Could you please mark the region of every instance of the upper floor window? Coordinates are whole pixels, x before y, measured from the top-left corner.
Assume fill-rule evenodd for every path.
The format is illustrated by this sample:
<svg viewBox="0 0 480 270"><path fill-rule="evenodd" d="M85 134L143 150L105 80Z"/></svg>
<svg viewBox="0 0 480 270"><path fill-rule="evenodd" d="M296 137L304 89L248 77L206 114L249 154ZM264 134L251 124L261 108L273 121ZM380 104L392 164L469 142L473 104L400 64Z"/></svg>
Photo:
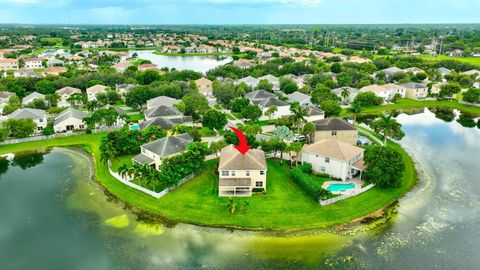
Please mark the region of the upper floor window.
<svg viewBox="0 0 480 270"><path fill-rule="evenodd" d="M337 131L335 130L334 129L331 133L331 135L335 136L336 134L337 136Z"/></svg>
<svg viewBox="0 0 480 270"><path fill-rule="evenodd" d="M260 173L260 175L265 175L265 171L261 170Z"/></svg>
<svg viewBox="0 0 480 270"><path fill-rule="evenodd" d="M231 176L235 176L235 171L231 171Z"/></svg>
<svg viewBox="0 0 480 270"><path fill-rule="evenodd" d="M325 163L329 163L330 162L330 158L326 157L325 159Z"/></svg>
<svg viewBox="0 0 480 270"><path fill-rule="evenodd" d="M248 169L246 172L246 176L250 176L250 171Z"/></svg>
<svg viewBox="0 0 480 270"><path fill-rule="evenodd" d="M222 176L229 176L229 171L222 171Z"/></svg>

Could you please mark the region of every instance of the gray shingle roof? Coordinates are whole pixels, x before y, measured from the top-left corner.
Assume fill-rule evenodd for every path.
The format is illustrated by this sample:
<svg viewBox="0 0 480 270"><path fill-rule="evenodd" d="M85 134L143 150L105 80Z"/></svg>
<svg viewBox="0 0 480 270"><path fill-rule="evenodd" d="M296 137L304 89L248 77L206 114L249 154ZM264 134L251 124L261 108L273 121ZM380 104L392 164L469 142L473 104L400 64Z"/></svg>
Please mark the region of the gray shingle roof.
<svg viewBox="0 0 480 270"><path fill-rule="evenodd" d="M141 146L143 148L154 153L162 158L168 156L184 151L192 140L191 136L187 134L182 134L177 136L168 136L150 143L145 144Z"/></svg>
<svg viewBox="0 0 480 270"><path fill-rule="evenodd" d="M144 165L148 164L152 164L154 161L153 159L143 154L140 154L134 157L133 156L133 160L138 163Z"/></svg>
<svg viewBox="0 0 480 270"><path fill-rule="evenodd" d="M289 101L294 102L300 102L309 101L311 100L311 96L305 94L298 91L296 91L288 95L287 96Z"/></svg>
<svg viewBox="0 0 480 270"><path fill-rule="evenodd" d="M87 113L77 110L73 108L69 108L58 114L55 117L54 125L57 125L66 120L66 119L73 118L77 119L82 120L87 116Z"/></svg>
<svg viewBox="0 0 480 270"><path fill-rule="evenodd" d="M169 130L175 125L190 122L194 121L193 120L191 116L180 116L180 117L169 119L164 118L160 117L145 121L139 124L141 130L151 126L158 126L162 128L162 129Z"/></svg>
<svg viewBox="0 0 480 270"><path fill-rule="evenodd" d="M148 118L160 117L173 116L183 116L182 112L175 108L170 106L165 106L161 105L163 106L154 107L145 111L145 117Z"/></svg>
<svg viewBox="0 0 480 270"><path fill-rule="evenodd" d="M328 118L320 120L319 120L312 122L315 124L317 132L318 131L322 131L343 130L357 130L354 126L344 120L337 118Z"/></svg>
<svg viewBox="0 0 480 270"><path fill-rule="evenodd" d="M44 110L35 109L27 108L22 108L24 109L19 109L10 114L9 117L11 119L23 119L27 118L36 119L41 119L45 118L46 115Z"/></svg>
<svg viewBox="0 0 480 270"><path fill-rule="evenodd" d="M307 110L307 114L308 116L323 115L325 114L323 110L320 109L313 106L305 106L306 110Z"/></svg>
<svg viewBox="0 0 480 270"><path fill-rule="evenodd" d="M427 83L421 83L411 82L407 82L409 83L402 84L402 86L415 89L423 88L427 88Z"/></svg>
<svg viewBox="0 0 480 270"><path fill-rule="evenodd" d="M248 99L254 100L263 99L271 97L275 97L275 95L265 90L257 90L255 91L250 92L246 94L245 93L245 97L250 98Z"/></svg>
<svg viewBox="0 0 480 270"><path fill-rule="evenodd" d="M180 100L166 96L160 96L155 98L154 98L147 101L147 107L148 109L160 106L172 106L179 103L180 101Z"/></svg>
<svg viewBox="0 0 480 270"><path fill-rule="evenodd" d="M283 106L289 106L289 104L283 101L282 101L275 97L269 97L271 98L262 99L259 103L258 101L258 105L264 108L266 108L270 107L274 105L278 107Z"/></svg>

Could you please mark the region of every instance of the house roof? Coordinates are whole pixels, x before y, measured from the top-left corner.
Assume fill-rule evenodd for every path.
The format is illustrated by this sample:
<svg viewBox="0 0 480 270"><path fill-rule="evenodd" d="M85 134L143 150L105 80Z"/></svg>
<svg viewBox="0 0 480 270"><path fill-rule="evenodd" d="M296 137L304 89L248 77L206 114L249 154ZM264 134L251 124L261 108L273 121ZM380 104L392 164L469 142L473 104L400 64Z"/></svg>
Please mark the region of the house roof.
<svg viewBox="0 0 480 270"><path fill-rule="evenodd" d="M158 97L151 99L147 101L147 108L149 109L154 107L163 106L172 106L179 103L180 101L180 100L166 96L158 96Z"/></svg>
<svg viewBox="0 0 480 270"><path fill-rule="evenodd" d="M140 164L144 164L142 165L148 164L152 164L154 161L155 160L141 153L140 154L134 157L133 158L134 161Z"/></svg>
<svg viewBox="0 0 480 270"><path fill-rule="evenodd" d="M343 91L343 89L347 89L347 90L350 94L354 93L358 93L360 91L356 88L348 87L338 87L340 88L336 88L332 90L332 92L339 96L341 96L341 94Z"/></svg>
<svg viewBox="0 0 480 270"><path fill-rule="evenodd" d="M193 120L191 116L180 116L180 117L169 119L164 118L160 117L145 121L139 124L141 130L151 126L158 126L162 128L163 129L168 130L172 129L172 127L178 124L180 124L188 122L192 122Z"/></svg>
<svg viewBox="0 0 480 270"><path fill-rule="evenodd" d="M305 106L303 107L307 110L307 114L308 116L323 115L325 114L324 111L316 107L312 106Z"/></svg>
<svg viewBox="0 0 480 270"><path fill-rule="evenodd" d="M338 140L330 139L324 139L326 140L321 140L313 144L307 145L304 146L302 152L312 153L326 157L333 158L338 160L349 161L360 154L364 153L364 149L348 144Z"/></svg>
<svg viewBox="0 0 480 270"><path fill-rule="evenodd" d="M55 116L54 125L55 125L59 124L67 119L72 118L83 120L87 115L87 113L83 112L73 108L69 108L60 113Z"/></svg>
<svg viewBox="0 0 480 270"><path fill-rule="evenodd" d="M160 117L173 116L177 116L175 115L182 116L183 116L182 112L175 108L170 106L165 106L161 105L163 106L154 107L145 111L145 114L146 118Z"/></svg>
<svg viewBox="0 0 480 270"><path fill-rule="evenodd" d="M57 90L56 93L60 95L65 94L72 95L70 94L77 93L81 93L81 90L78 88L68 86Z"/></svg>
<svg viewBox="0 0 480 270"><path fill-rule="evenodd" d="M45 118L46 115L44 110L27 108L22 108L24 109L19 109L10 114L9 117L11 119L23 119L27 118L36 119L41 119Z"/></svg>
<svg viewBox="0 0 480 270"><path fill-rule="evenodd" d="M397 67L389 67L391 68L387 68L380 71L382 71L387 74L390 75L392 75L398 72L403 72L403 70Z"/></svg>
<svg viewBox="0 0 480 270"><path fill-rule="evenodd" d="M228 145L222 149L220 153L219 170L266 170L267 168L265 157L265 153L259 149L250 149L244 156L232 145Z"/></svg>
<svg viewBox="0 0 480 270"><path fill-rule="evenodd" d="M413 82L409 82L401 85L408 88L418 89L423 88L427 88L427 83L419 83Z"/></svg>
<svg viewBox="0 0 480 270"><path fill-rule="evenodd" d="M97 85L99 84L95 85L86 89L86 92L89 93L98 93L106 91L107 86L101 85Z"/></svg>
<svg viewBox="0 0 480 270"><path fill-rule="evenodd" d="M245 98L246 97L253 100L258 99L265 99L271 97L275 97L275 95L265 90L257 90L255 91L250 92L246 94L245 93Z"/></svg>
<svg viewBox="0 0 480 270"><path fill-rule="evenodd" d="M278 84L280 82L278 78L270 74L268 74L264 76L258 78L259 82L261 80L266 80L273 84Z"/></svg>
<svg viewBox="0 0 480 270"><path fill-rule="evenodd" d="M23 102L36 99L45 99L45 95L42 94L37 92L32 92L32 93L26 96L22 99L22 103Z"/></svg>
<svg viewBox="0 0 480 270"><path fill-rule="evenodd" d="M283 106L289 106L289 104L283 101L282 101L275 97L268 97L270 98L263 99L258 102L258 105L264 108L268 108L274 105L278 107Z"/></svg>
<svg viewBox="0 0 480 270"><path fill-rule="evenodd" d="M195 83L198 85L199 84L205 85L203 84L211 84L212 82L212 81L204 77L201 78L196 80L195 79Z"/></svg>
<svg viewBox="0 0 480 270"><path fill-rule="evenodd" d="M243 82L247 84L258 84L259 82L259 80L251 76L247 76L247 77L240 79L237 81L239 84Z"/></svg>
<svg viewBox="0 0 480 270"><path fill-rule="evenodd" d="M328 118L319 120L313 122L316 127L317 132L318 131L322 131L343 130L357 130L355 127L346 121L338 118Z"/></svg>
<svg viewBox="0 0 480 270"><path fill-rule="evenodd" d="M141 146L143 148L156 154L161 158L175 154L176 154L185 150L190 142L193 140L189 134L183 134L176 136L168 136L150 143L145 144Z"/></svg>
<svg viewBox="0 0 480 270"><path fill-rule="evenodd" d="M0 98L3 99L9 98L16 95L15 94L15 93L7 91L0 91Z"/></svg>
<svg viewBox="0 0 480 270"><path fill-rule="evenodd" d="M311 100L311 96L305 94L298 91L296 91L288 95L287 96L289 101L298 102L309 101Z"/></svg>

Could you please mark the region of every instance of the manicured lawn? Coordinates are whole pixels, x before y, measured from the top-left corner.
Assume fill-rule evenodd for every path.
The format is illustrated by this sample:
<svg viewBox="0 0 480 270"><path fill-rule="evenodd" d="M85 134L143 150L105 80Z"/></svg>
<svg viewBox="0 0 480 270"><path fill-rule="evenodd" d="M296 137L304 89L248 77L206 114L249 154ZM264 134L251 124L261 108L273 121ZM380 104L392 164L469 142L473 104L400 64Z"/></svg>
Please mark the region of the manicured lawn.
<svg viewBox="0 0 480 270"><path fill-rule="evenodd" d="M358 196L323 207L304 194L293 182L290 178L288 165L281 166L276 162L268 161L267 184L267 194L263 196L257 196L235 199L241 206L245 200L249 203L245 210L231 215L227 210L227 199L217 197L217 184L218 178L215 173L216 161L209 161L203 172L198 176L167 195L158 200L145 194L126 186L110 176L106 164L99 161L99 143L104 133L58 138L50 140L0 146L0 153L6 153L51 146L62 146L85 145L90 149L95 161L95 173L98 180L105 188L128 204L176 221L211 226L234 226L246 228L255 228L289 230L317 228L322 228L350 221L380 209L395 201L414 186L416 182L416 176L412 160L401 147L391 142L388 144L401 152L406 163L407 168L401 189L383 190L375 188Z"/></svg>
<svg viewBox="0 0 480 270"><path fill-rule="evenodd" d="M200 132L201 137L208 137L215 136L216 134L216 132L207 127L203 127L199 129L199 134Z"/></svg>
<svg viewBox="0 0 480 270"><path fill-rule="evenodd" d="M429 55L419 55L418 57L428 61L432 61L449 60L454 60L462 62L464 62L480 66L480 57L455 57L443 55L440 55L433 58Z"/></svg>
<svg viewBox="0 0 480 270"><path fill-rule="evenodd" d="M124 155L126 156L121 156L111 161L112 169L113 171L118 172L118 170L123 164L132 165L133 165L132 160L132 158L136 155Z"/></svg>
<svg viewBox="0 0 480 270"><path fill-rule="evenodd" d="M130 115L126 115L127 119L127 122L137 122L141 120L144 120L145 118L146 117L142 114L134 114Z"/></svg>
<svg viewBox="0 0 480 270"><path fill-rule="evenodd" d="M362 110L362 113L378 113L386 111L404 109L414 108L431 107L437 108L441 107L446 108L457 109L464 112L476 115L480 115L480 107L478 107L462 104L455 100L450 101L444 100L436 101L438 100L433 100L419 101L405 98L398 100L399 101L395 104L382 105L380 106L367 107ZM341 114L342 116L350 114L348 110L344 109Z"/></svg>

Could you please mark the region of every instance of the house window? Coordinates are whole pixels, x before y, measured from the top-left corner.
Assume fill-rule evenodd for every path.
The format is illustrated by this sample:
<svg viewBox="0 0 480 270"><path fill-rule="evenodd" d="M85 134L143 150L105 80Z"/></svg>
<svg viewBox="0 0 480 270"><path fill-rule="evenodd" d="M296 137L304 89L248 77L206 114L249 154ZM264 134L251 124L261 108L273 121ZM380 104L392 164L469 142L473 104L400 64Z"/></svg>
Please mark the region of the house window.
<svg viewBox="0 0 480 270"><path fill-rule="evenodd" d="M329 163L330 161L330 160L327 156L325 159L325 163Z"/></svg>
<svg viewBox="0 0 480 270"><path fill-rule="evenodd" d="M222 171L222 176L229 176L229 171Z"/></svg>
<svg viewBox="0 0 480 270"><path fill-rule="evenodd" d="M231 171L231 176L235 176L235 171Z"/></svg>
<svg viewBox="0 0 480 270"><path fill-rule="evenodd" d="M247 170L246 172L246 176L250 176L250 171Z"/></svg>
<svg viewBox="0 0 480 270"><path fill-rule="evenodd" d="M265 171L261 170L260 173L260 175L265 175Z"/></svg>
<svg viewBox="0 0 480 270"><path fill-rule="evenodd" d="M332 136L336 136L337 135L337 131L332 131L331 134Z"/></svg>
<svg viewBox="0 0 480 270"><path fill-rule="evenodd" d="M39 122L43 122L43 119L39 119Z"/></svg>
<svg viewBox="0 0 480 270"><path fill-rule="evenodd" d="M256 183L256 187L263 187L263 182L261 181L257 181Z"/></svg>
<svg viewBox="0 0 480 270"><path fill-rule="evenodd" d="M84 125L79 125L79 129L84 129Z"/></svg>
<svg viewBox="0 0 480 270"><path fill-rule="evenodd" d="M323 172L325 172L325 167L320 167L320 170Z"/></svg>

